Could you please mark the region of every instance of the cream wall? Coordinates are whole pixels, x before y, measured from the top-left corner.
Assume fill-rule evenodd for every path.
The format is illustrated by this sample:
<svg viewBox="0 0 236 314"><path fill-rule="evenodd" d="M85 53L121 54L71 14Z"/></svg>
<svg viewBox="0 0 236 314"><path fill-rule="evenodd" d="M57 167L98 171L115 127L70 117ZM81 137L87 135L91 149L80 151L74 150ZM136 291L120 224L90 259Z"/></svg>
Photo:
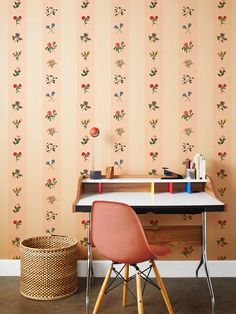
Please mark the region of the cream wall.
<svg viewBox="0 0 236 314"><path fill-rule="evenodd" d="M216 178L216 172L223 166L229 175L226 179L227 191L223 199L228 205L228 212L221 214L208 214L208 254L210 259L235 259L236 232L234 227L235 215L234 209L236 184L234 178L236 174L235 158L236 154L236 127L232 120L236 113L236 91L233 87L236 83L236 64L233 57L236 53L236 1L227 1L223 12L227 16L228 46L232 54L227 60L228 85L232 87L226 92L229 98L227 118L233 117L226 129L229 134L225 148L228 154L226 162L219 163L216 153L216 144L217 138L215 114L217 87L214 75L217 70L216 57L217 0L190 0L159 1L159 7L154 8L153 14L159 16L159 23L156 30L160 38L159 42L151 49L158 49L160 57L157 62L159 73L158 80L160 92L156 96L161 108L157 115L161 127L155 131L159 137L159 143L156 147L160 157L156 163L150 161L148 141L148 113L146 100L149 95L148 70L149 72L148 50L150 45L147 41L150 10L150 1L138 0L105 0L91 1L85 9L81 8L82 1L70 0L25 0L17 10L12 7L13 1L1 0L0 5L0 40L1 44L0 57L0 93L1 97L0 110L1 127L0 138L0 187L0 231L0 258L19 258L19 248L11 243L13 239L45 234L46 229L56 226L54 233L76 236L80 243L86 236L85 224L81 222L88 219L85 215L72 213L72 206L75 196L78 176L83 169L91 167L91 161L85 162L81 157L81 151L92 151L91 141L85 146L80 144L82 137L88 133L89 127L96 125L102 131L95 143L95 168L104 170L107 165L112 165L116 157L125 159L123 173L138 174L148 174L149 169L155 167L160 174L162 165L182 173L183 156L181 138L182 127L181 86L182 68L181 61L183 57L181 37L182 33L181 11L184 4L195 7L193 23L194 58L196 76L193 85L196 92L193 105L196 110L193 122L194 132L194 151L185 155L191 158L195 152L202 152L207 157L207 173L213 177L216 187L220 187L223 182ZM16 130L12 127L12 117L18 118L18 113L12 111L10 99L16 96L11 86L15 79L12 75L15 60L12 56L12 33L20 31L24 39L20 45L25 57L21 62L23 86L21 96L24 101L22 129ZM115 61L114 43L125 38L126 46L124 50L126 80L124 88L127 92L124 96L123 102L116 102L113 97L114 85ZM57 97L55 103L47 102L45 95L45 75L50 73L46 62L54 53L46 55L45 48L47 35L58 43L56 55L58 80L54 87ZM54 123L57 127L57 134L55 140L58 146L54 171L45 166L45 145L48 140L46 130L49 124L45 119L45 112L55 107L58 114ZM124 108L127 112L123 125L126 132L121 142L126 144L124 155L115 154L113 149L116 123L113 118L114 112ZM190 224L198 221L200 217L192 217L186 220L181 216L172 217L171 223L168 216L155 217L149 215L142 218L144 224L157 219L159 224ZM55 33L48 34L45 24L45 9L48 5L57 8ZM120 38L114 31L114 6L120 6L126 8L125 16L117 19L117 24L124 20L125 26ZM87 112L81 112L80 105L87 95L80 90L83 82L91 84L91 92L88 96L93 108ZM184 247L174 249L170 259L197 258L200 248L194 248L192 253L184 255ZM24 144L19 149L12 145L12 135L21 132ZM48 190L45 186L46 179L56 177L57 181L56 189ZM17 184L22 186L24 193L17 200L11 191ZM11 174L14 169L22 167L23 178L13 180ZM20 164L13 160L12 153L17 149L24 153ZM80 36L87 31L92 38L88 46L81 43ZM55 220L46 221L46 210L51 210L58 215ZM83 129L80 120L87 117L92 121L87 130ZM57 200L52 206L47 204L48 192L56 196ZM90 72L85 81L81 74L82 66L89 66ZM22 210L15 214L11 211L17 202L24 204ZM81 56L81 52L87 49L91 51L89 59L85 62ZM13 18L14 14L23 16L21 25L16 26ZM83 15L90 16L90 25L83 26L81 19ZM80 245L82 258L86 257L86 240ZM13 220L22 220L22 225L17 230ZM226 220L226 224L222 229L219 225L219 220ZM225 243L222 247L218 242L222 237ZM48 19L48 24L53 22L53 17ZM123 172L116 169L117 174Z"/></svg>

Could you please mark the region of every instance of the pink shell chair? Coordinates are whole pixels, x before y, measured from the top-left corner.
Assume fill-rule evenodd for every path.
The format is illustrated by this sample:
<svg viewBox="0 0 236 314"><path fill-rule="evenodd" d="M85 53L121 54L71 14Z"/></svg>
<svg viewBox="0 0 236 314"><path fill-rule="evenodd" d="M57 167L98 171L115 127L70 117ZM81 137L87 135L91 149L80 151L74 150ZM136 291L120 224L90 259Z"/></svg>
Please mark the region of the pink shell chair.
<svg viewBox="0 0 236 314"><path fill-rule="evenodd" d="M112 263L107 273L97 299L93 312L93 314L97 314L108 283L114 263L121 263L125 264L124 274L123 297L123 306L125 306L127 297L129 265L135 266L136 272L136 279L137 299L138 313L143 314L143 305L141 285L141 277L142 273L139 269L136 264L146 261L150 261L155 274L156 279L169 313L173 313L173 311L163 282L160 276L154 261L157 257L166 255L170 252L169 248L157 246L158 245L149 245L141 224L136 214L132 208L126 204L114 202L100 201L95 201L92 206L91 227L91 236L92 242L99 252L107 259L111 260Z"/></svg>

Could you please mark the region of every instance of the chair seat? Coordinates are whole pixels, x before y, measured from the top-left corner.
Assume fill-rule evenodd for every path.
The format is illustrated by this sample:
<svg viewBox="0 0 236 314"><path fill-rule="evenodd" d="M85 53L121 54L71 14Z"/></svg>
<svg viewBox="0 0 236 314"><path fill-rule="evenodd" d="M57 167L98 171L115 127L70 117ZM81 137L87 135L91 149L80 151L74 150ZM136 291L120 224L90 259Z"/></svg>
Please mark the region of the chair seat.
<svg viewBox="0 0 236 314"><path fill-rule="evenodd" d="M171 252L170 248L166 247L167 246L163 247L159 245L153 244L149 244L149 246L152 252L156 257L163 256L164 256L170 253Z"/></svg>

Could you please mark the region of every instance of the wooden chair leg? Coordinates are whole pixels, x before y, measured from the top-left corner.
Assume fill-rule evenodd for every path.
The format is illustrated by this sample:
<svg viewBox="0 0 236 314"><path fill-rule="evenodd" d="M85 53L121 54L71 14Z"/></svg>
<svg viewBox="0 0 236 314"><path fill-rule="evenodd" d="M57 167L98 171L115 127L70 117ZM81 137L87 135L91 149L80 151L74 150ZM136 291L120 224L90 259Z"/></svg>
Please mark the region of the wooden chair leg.
<svg viewBox="0 0 236 314"><path fill-rule="evenodd" d="M166 290L163 282L156 266L155 262L153 261L152 260L152 264L156 279L157 283L160 288L160 290L162 294L164 300L169 313L169 314L173 314L174 313L172 307Z"/></svg>
<svg viewBox="0 0 236 314"><path fill-rule="evenodd" d="M124 277L123 292L123 301L122 303L124 308L126 305L127 299L127 295L128 281L127 281L129 277L129 264L126 264L124 270Z"/></svg>
<svg viewBox="0 0 236 314"><path fill-rule="evenodd" d="M137 296L137 300L138 314L142 314L144 313L143 306L142 289L141 285L140 272L139 270L136 270L136 282Z"/></svg>
<svg viewBox="0 0 236 314"><path fill-rule="evenodd" d="M111 265L109 269L108 270L108 271L104 280L101 288L97 299L96 302L93 312L93 314L99 313L98 312L99 308L101 304L103 296L104 296L105 292L108 282L109 279L111 274L112 268L113 265Z"/></svg>

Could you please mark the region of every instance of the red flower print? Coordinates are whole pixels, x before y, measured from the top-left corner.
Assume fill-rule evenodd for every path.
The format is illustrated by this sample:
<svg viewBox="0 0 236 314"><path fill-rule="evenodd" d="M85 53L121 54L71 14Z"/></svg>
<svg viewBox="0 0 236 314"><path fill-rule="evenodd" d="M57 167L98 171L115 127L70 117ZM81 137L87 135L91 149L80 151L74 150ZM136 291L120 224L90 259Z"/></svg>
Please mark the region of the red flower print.
<svg viewBox="0 0 236 314"><path fill-rule="evenodd" d="M227 222L225 221L227 220L219 220L218 223L221 229L225 229L223 228L225 227Z"/></svg>
<svg viewBox="0 0 236 314"><path fill-rule="evenodd" d="M153 25L157 24L158 18L158 16L150 16L150 20L152 21L152 25Z"/></svg>
<svg viewBox="0 0 236 314"><path fill-rule="evenodd" d="M150 152L150 156L154 162L155 161L156 161L159 154L157 153L159 152Z"/></svg>
<svg viewBox="0 0 236 314"><path fill-rule="evenodd" d="M48 41L46 48L45 46L45 50L49 52L50 53L51 53L56 49L57 45L55 41L51 42L53 43L49 42Z"/></svg>
<svg viewBox="0 0 236 314"><path fill-rule="evenodd" d="M221 93L224 93L226 89L227 85L225 84L218 84L218 88L219 88Z"/></svg>
<svg viewBox="0 0 236 314"><path fill-rule="evenodd" d="M221 25L225 24L225 22L227 18L226 16L218 16L218 20L220 21Z"/></svg>
<svg viewBox="0 0 236 314"><path fill-rule="evenodd" d="M84 91L84 93L88 93L90 86L90 84L82 84L81 86Z"/></svg>
<svg viewBox="0 0 236 314"><path fill-rule="evenodd" d="M90 16L82 16L81 18L84 23L84 25L87 25L90 19Z"/></svg>
<svg viewBox="0 0 236 314"><path fill-rule="evenodd" d="M56 178L52 178L54 179L47 179L47 181L45 185L46 187L50 189L54 188L57 183L57 182Z"/></svg>
<svg viewBox="0 0 236 314"><path fill-rule="evenodd" d="M90 221L88 219L87 221L83 220L81 222L83 225L85 230L86 229L87 229L89 225Z"/></svg>
<svg viewBox="0 0 236 314"><path fill-rule="evenodd" d="M188 111L184 111L182 117L184 120L189 121L193 115L194 114L191 109Z"/></svg>
<svg viewBox="0 0 236 314"><path fill-rule="evenodd" d="M20 16L16 17L18 16L13 16L13 19L16 23L16 25L20 24L22 17Z"/></svg>
<svg viewBox="0 0 236 314"><path fill-rule="evenodd" d="M16 157L16 161L20 160L20 158L22 155L22 153L20 152L13 152L13 157Z"/></svg>
<svg viewBox="0 0 236 314"><path fill-rule="evenodd" d="M15 89L16 93L19 93L22 87L22 85L20 84L13 84L13 88Z"/></svg>
<svg viewBox="0 0 236 314"><path fill-rule="evenodd" d="M152 93L157 93L158 88L158 84L150 84L150 87L152 91Z"/></svg>
<svg viewBox="0 0 236 314"><path fill-rule="evenodd" d="M227 155L227 153L225 152L218 152L218 156L219 156L221 161L224 161Z"/></svg>
<svg viewBox="0 0 236 314"><path fill-rule="evenodd" d="M81 155L84 159L84 161L88 161L90 156L90 152L82 152Z"/></svg>
<svg viewBox="0 0 236 314"><path fill-rule="evenodd" d="M152 227L156 227L158 223L158 220L150 220L150 225L151 223Z"/></svg>
<svg viewBox="0 0 236 314"><path fill-rule="evenodd" d="M119 42L116 43L114 48L113 49L118 53L119 53L125 48L125 44L123 40L120 44Z"/></svg>
<svg viewBox="0 0 236 314"><path fill-rule="evenodd" d="M120 111L116 111L113 117L113 118L117 120L118 122L124 118L125 114L124 110L123 109Z"/></svg>
<svg viewBox="0 0 236 314"><path fill-rule="evenodd" d="M191 40L188 44L186 41L183 45L182 50L187 53L191 51L193 47L193 44Z"/></svg>
<svg viewBox="0 0 236 314"><path fill-rule="evenodd" d="M16 221L18 220L14 220L13 223L15 226L16 224L16 229L19 229L22 223L22 221L20 220Z"/></svg>

